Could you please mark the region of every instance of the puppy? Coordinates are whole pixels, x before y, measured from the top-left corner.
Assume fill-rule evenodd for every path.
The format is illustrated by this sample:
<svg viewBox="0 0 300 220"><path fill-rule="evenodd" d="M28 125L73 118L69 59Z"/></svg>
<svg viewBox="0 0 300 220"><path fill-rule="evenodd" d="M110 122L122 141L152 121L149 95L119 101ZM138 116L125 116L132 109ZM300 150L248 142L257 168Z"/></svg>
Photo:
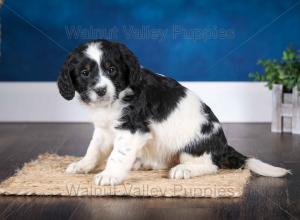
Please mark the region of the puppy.
<svg viewBox="0 0 300 220"><path fill-rule="evenodd" d="M95 40L82 45L75 49L67 58L58 79L58 86L60 94L67 100L71 100L77 94L80 100L90 111L94 126L94 133L85 155L80 161L70 164L67 169L66 173L89 173L102 166L104 170L95 176L95 183L99 185L114 185L122 183L131 169L170 169L169 177L173 179L186 179L207 174L214 174L221 168L237 169L242 168L247 168L256 173L265 176L280 177L285 175L291 171L281 168L272 166L254 158L249 158L238 152L228 144L220 123L209 107L191 91L183 86L175 80L152 72L140 66L137 58L125 45L105 40Z"/></svg>

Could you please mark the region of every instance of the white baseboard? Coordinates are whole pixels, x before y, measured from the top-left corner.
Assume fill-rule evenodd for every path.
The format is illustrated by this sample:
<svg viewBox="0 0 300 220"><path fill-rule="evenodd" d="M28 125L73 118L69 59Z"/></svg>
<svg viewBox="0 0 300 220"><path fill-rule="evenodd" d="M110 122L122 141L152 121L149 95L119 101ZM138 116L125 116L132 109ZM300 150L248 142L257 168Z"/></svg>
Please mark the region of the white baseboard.
<svg viewBox="0 0 300 220"><path fill-rule="evenodd" d="M77 100L67 101L60 96L55 82L20 83L0 82L0 121L5 122L89 122L89 117L84 108L79 104ZM271 93L264 85L264 83L254 82L183 82L181 83L198 94L201 99L209 105L221 122L271 122L271 112L272 108L271 101Z"/></svg>

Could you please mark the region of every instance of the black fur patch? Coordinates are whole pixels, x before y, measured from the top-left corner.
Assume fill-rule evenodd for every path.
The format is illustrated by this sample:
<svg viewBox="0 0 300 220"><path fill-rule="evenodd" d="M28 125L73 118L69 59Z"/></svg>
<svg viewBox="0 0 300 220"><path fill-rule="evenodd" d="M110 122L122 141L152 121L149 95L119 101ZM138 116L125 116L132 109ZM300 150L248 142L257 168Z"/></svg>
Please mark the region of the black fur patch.
<svg viewBox="0 0 300 220"><path fill-rule="evenodd" d="M201 133L204 134L208 134L212 133L214 127L213 123L209 122L208 123L204 123L201 127Z"/></svg>
<svg viewBox="0 0 300 220"><path fill-rule="evenodd" d="M209 106L208 106L204 103L202 103L203 111L207 118L209 122L219 122L219 121L212 111Z"/></svg>
<svg viewBox="0 0 300 220"><path fill-rule="evenodd" d="M216 117L211 110L206 104L202 103L203 105L203 110L208 120L209 121L201 126L201 133L205 135L209 135L211 136L196 140L185 147L183 151L184 152L192 155L199 156L203 155L205 153L211 154L213 163L220 168L224 168L235 169L244 167L247 157L239 153L233 148L227 144L227 140L221 126L214 134L213 132L213 123L220 123Z"/></svg>
<svg viewBox="0 0 300 220"><path fill-rule="evenodd" d="M176 107L178 103L186 94L186 89L182 86L176 81L172 79L167 77L163 77L153 73L146 69L141 69L142 80L140 82L139 86L132 87L134 94L123 98L123 101L130 105L123 109L123 113L120 120L122 123L118 128L124 129L128 129L132 132L139 130L145 132L149 131L148 125L150 120L160 122L166 119L169 115Z"/></svg>
<svg viewBox="0 0 300 220"><path fill-rule="evenodd" d="M192 155L199 156L203 155L205 153L213 153L215 152L216 154L222 150L223 147L227 145L227 141L223 131L221 128L215 133L211 134L212 135L208 138L204 138L199 140L196 140L188 145L188 147L187 145L183 151L183 152L188 153Z"/></svg>
<svg viewBox="0 0 300 220"><path fill-rule="evenodd" d="M244 168L245 162L245 160L248 158L235 150L235 149L228 145L227 145L223 147L225 148L220 149L220 151L216 152L212 152L212 159L215 164L220 168L226 168L233 169Z"/></svg>

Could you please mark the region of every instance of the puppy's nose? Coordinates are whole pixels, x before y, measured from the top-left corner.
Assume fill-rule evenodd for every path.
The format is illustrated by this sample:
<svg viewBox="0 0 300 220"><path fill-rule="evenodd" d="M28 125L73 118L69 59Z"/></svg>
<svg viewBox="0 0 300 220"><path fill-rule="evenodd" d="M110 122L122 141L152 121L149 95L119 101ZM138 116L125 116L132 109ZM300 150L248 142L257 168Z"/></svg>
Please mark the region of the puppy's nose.
<svg viewBox="0 0 300 220"><path fill-rule="evenodd" d="M101 87L96 89L95 88L95 92L96 92L98 96L104 96L106 94L107 88L108 87Z"/></svg>

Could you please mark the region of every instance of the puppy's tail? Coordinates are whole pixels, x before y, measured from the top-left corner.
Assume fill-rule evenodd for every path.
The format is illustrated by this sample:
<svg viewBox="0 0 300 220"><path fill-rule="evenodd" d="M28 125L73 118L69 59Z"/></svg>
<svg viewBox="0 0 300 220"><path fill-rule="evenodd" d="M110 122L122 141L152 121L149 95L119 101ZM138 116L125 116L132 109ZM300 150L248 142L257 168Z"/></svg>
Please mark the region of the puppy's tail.
<svg viewBox="0 0 300 220"><path fill-rule="evenodd" d="M250 158L246 160L245 167L255 173L263 176L276 177L280 177L284 176L288 174L292 174L291 171L280 167L273 166L269 164L263 162L257 159L253 158Z"/></svg>
<svg viewBox="0 0 300 220"><path fill-rule="evenodd" d="M259 175L271 177L280 177L284 176L288 174L292 174L291 171L286 169L274 166L273 166L255 158L249 158L236 151L234 148L228 145L227 152L226 154L228 155L225 164L222 165L228 168L239 168L244 167Z"/></svg>

